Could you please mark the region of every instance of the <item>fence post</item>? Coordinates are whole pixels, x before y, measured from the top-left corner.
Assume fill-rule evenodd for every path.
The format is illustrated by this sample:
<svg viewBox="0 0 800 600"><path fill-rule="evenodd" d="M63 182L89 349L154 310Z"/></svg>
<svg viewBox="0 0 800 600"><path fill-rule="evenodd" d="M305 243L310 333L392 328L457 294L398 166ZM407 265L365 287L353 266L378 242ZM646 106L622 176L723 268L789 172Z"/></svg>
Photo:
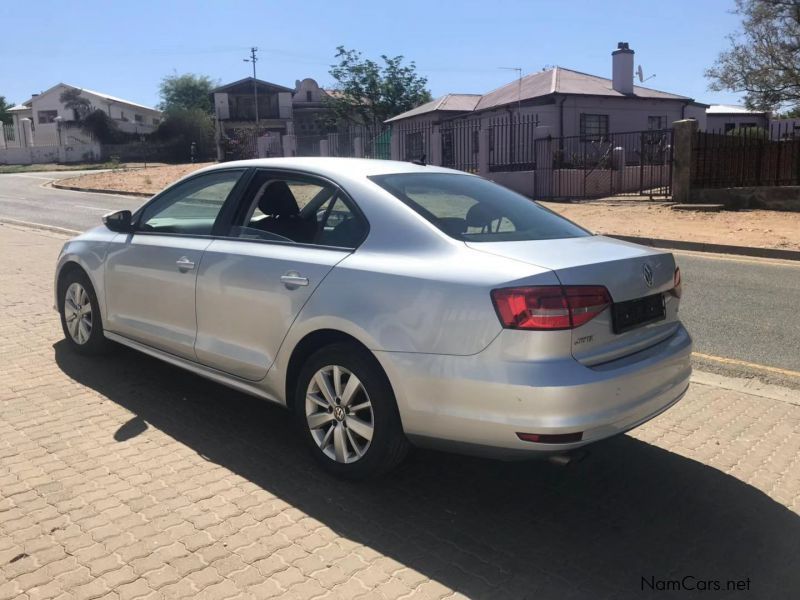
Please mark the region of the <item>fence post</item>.
<svg viewBox="0 0 800 600"><path fill-rule="evenodd" d="M296 136L291 134L287 135L282 135L282 141L283 153L285 157L292 157L296 155Z"/></svg>
<svg viewBox="0 0 800 600"><path fill-rule="evenodd" d="M442 164L442 135L439 127L434 127L431 132L430 137L430 155L428 158L428 163L432 165L441 166Z"/></svg>
<svg viewBox="0 0 800 600"><path fill-rule="evenodd" d="M324 157L330 156L329 149L329 140L324 139L319 141L319 156Z"/></svg>
<svg viewBox="0 0 800 600"><path fill-rule="evenodd" d="M490 129L482 127L479 131L478 158L478 174L483 177L489 176L489 159L490 137Z"/></svg>
<svg viewBox="0 0 800 600"><path fill-rule="evenodd" d="M0 149L5 149L7 146L5 134L5 126L1 121L0 124Z"/></svg>
<svg viewBox="0 0 800 600"><path fill-rule="evenodd" d="M536 198L548 198L552 196L553 163L552 148L552 140L549 126L537 126L534 130L534 164L535 168L534 175L534 189Z"/></svg>
<svg viewBox="0 0 800 600"><path fill-rule="evenodd" d="M673 122L673 158L672 181L672 199L678 203L689 203L691 199L691 168L693 152L693 148L698 127L696 119L687 119Z"/></svg>
<svg viewBox="0 0 800 600"><path fill-rule="evenodd" d="M364 158L364 145L362 137L353 137L353 153L355 158Z"/></svg>
<svg viewBox="0 0 800 600"><path fill-rule="evenodd" d="M20 147L30 147L34 145L33 141L32 126L32 122L30 118L25 117L25 118L20 119L19 123L20 123L21 134Z"/></svg>

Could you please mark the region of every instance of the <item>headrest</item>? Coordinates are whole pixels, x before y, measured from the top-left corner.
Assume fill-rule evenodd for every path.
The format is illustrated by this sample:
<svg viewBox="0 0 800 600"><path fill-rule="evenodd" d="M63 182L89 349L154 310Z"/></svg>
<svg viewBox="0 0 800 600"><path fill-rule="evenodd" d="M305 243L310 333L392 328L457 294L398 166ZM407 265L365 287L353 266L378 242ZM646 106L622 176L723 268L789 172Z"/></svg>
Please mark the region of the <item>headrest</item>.
<svg viewBox="0 0 800 600"><path fill-rule="evenodd" d="M490 225L492 221L501 218L502 215L498 213L491 207L485 204L478 203L470 207L466 215L466 223L468 227L478 227L482 228Z"/></svg>
<svg viewBox="0 0 800 600"><path fill-rule="evenodd" d="M278 217L289 217L299 215L299 208L295 198L288 185L285 181L277 180L269 183L263 193L258 205L261 212L267 215L272 215Z"/></svg>

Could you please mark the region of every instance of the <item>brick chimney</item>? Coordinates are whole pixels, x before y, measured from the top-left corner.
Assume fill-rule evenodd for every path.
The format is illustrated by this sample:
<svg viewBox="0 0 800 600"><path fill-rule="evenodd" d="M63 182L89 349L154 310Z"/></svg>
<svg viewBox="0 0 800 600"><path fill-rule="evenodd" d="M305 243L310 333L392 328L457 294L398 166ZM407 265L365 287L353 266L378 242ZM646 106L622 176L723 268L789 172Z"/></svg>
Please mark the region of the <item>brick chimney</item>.
<svg viewBox="0 0 800 600"><path fill-rule="evenodd" d="M627 95L633 94L634 58L634 51L629 48L628 42L619 42L616 50L612 52L612 87L614 90Z"/></svg>

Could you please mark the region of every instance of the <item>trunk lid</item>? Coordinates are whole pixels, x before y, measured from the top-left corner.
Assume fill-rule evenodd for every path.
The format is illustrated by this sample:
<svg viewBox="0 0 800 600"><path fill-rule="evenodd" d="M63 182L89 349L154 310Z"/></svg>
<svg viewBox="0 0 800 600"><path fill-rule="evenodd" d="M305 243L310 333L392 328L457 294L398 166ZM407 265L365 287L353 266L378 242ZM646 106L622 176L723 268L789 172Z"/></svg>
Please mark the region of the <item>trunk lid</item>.
<svg viewBox="0 0 800 600"><path fill-rule="evenodd" d="M589 236L576 238L549 240L497 242L466 242L470 248L553 270L562 285L602 285L607 288L615 304L661 294L664 300L665 318L615 333L612 316L613 306L607 309L586 324L572 330L572 353L575 359L587 365L601 364L647 348L671 336L678 328L678 299L669 293L674 285L675 262L671 253L601 236Z"/></svg>

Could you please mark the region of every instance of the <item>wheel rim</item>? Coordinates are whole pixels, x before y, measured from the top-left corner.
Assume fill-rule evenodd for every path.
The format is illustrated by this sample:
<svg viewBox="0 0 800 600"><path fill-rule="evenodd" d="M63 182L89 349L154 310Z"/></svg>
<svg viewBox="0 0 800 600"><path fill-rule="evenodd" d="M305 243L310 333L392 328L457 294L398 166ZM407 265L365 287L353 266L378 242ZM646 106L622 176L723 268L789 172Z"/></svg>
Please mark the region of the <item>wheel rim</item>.
<svg viewBox="0 0 800 600"><path fill-rule="evenodd" d="M74 282L68 287L65 295L64 310L64 315L67 329L72 340L79 345L83 345L89 340L92 330L92 308L90 299L88 293L80 283Z"/></svg>
<svg viewBox="0 0 800 600"><path fill-rule="evenodd" d="M305 404L305 412L308 426L314 440L323 453L335 462L344 464L356 462L366 454L371 444L374 430L374 419L372 405L366 390L356 375L343 367L336 365L331 365L322 368L315 373L308 385Z"/></svg>

